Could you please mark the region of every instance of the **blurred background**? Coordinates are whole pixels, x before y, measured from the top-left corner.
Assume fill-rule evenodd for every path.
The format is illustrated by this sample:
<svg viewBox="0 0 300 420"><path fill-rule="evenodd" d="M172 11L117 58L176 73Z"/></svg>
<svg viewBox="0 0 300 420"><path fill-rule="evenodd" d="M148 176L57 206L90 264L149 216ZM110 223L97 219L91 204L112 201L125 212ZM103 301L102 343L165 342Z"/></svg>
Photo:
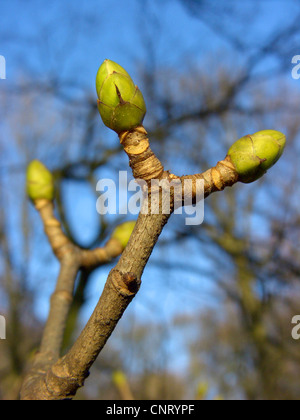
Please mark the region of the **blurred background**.
<svg viewBox="0 0 300 420"><path fill-rule="evenodd" d="M17 399L25 368L38 346L59 267L45 237L39 216L27 199L24 188L26 166L31 159L41 159L55 174L57 190L56 210L66 232L80 247L91 248L102 245L116 226L128 217L123 215L100 216L96 211L97 181L105 177L118 180L119 170L128 171L128 180L132 179L127 157L120 147L118 137L103 125L96 106L95 75L104 59L109 58L124 66L144 94L148 110L144 123L150 137L151 146L166 168L179 175L203 172L224 157L230 145L241 136L264 129L275 129L287 134L287 146L282 158L262 179L252 185L238 185L209 197L205 203L205 218L202 226L185 226L185 216L173 215L165 229L144 273L141 290L128 309L94 366L84 388L78 394L77 399L298 399L300 388L300 342L292 338L292 317L300 313L300 212L299 208L300 80L292 78L292 57L300 53L300 4L291 0L246 1L172 0L100 0L78 1L0 0L0 54L6 58L6 80L0 80L0 313L7 318L7 340L0 340L0 399ZM92 312L113 263L91 272L82 271L77 279L75 297L65 337L64 350L71 345Z"/></svg>

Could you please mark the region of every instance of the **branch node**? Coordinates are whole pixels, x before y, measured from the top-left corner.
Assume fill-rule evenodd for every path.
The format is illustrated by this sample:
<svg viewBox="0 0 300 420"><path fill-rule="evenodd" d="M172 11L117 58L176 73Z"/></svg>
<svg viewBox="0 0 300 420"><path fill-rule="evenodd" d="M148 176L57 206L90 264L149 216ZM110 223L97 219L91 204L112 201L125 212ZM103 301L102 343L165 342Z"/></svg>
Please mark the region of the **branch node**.
<svg viewBox="0 0 300 420"><path fill-rule="evenodd" d="M164 172L163 166L159 160L155 155L150 148L146 130L143 126L138 126L132 130L123 132L119 134L119 138L122 145L129 158L129 164L132 169L133 175L135 179L141 179L148 182L152 179L161 179Z"/></svg>
<svg viewBox="0 0 300 420"><path fill-rule="evenodd" d="M114 269L112 273L112 283L116 290L122 295L126 297L130 297L135 295L138 292L141 282L134 273L129 272L125 273L122 273L118 270Z"/></svg>
<svg viewBox="0 0 300 420"><path fill-rule="evenodd" d="M211 171L212 179L213 182L216 188L220 191L224 189L225 187L223 180L223 179L220 172L214 167L213 167Z"/></svg>

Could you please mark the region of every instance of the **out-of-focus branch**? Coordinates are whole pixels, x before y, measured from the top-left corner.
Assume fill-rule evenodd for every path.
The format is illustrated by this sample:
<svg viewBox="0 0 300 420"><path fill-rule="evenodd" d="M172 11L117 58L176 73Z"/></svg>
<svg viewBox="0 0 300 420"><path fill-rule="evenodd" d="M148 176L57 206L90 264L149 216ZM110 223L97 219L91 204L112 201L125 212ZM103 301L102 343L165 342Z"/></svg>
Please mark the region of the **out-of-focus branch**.
<svg viewBox="0 0 300 420"><path fill-rule="evenodd" d="M118 370L119 371L114 371L112 375L112 380L120 395L122 400L134 400L134 399L128 380L126 376L122 371Z"/></svg>
<svg viewBox="0 0 300 420"><path fill-rule="evenodd" d="M78 271L78 263L76 263L76 254L72 254L72 256L64 259L61 265L59 275L57 281L56 288L51 298L50 311L47 323L46 323L40 348L40 353L50 354L52 360L57 360L59 356L63 338L67 318L71 304L73 300L73 293L74 285Z"/></svg>
<svg viewBox="0 0 300 420"><path fill-rule="evenodd" d="M73 299L73 294L75 281L80 268L83 268L91 270L110 261L122 252L123 247L119 240L115 238L110 238L104 247L91 250L84 250L73 244L63 232L60 223L56 218L54 214L54 206L53 202L45 199L35 200L35 206L39 213L43 222L45 232L54 253L60 262L60 272L57 281L56 287L51 299L49 316L44 330L39 353L37 354L30 370L23 384L23 392L26 394L34 389L36 381L43 377L49 367L59 358L63 340L67 319ZM35 390L29 399L34 399Z"/></svg>
<svg viewBox="0 0 300 420"><path fill-rule="evenodd" d="M85 250L81 249L72 243L62 231L60 223L56 218L54 214L54 205L52 201L44 200L36 200L35 205L39 212L44 225L45 232L48 238L53 251L61 263L60 273L57 282L56 289L51 299L50 311L43 337L40 351L52 354L55 360L58 359L61 346L67 318L73 299L74 284L80 267L91 269L106 263L117 256L122 252L122 246L118 240L111 238L104 247L91 250Z"/></svg>

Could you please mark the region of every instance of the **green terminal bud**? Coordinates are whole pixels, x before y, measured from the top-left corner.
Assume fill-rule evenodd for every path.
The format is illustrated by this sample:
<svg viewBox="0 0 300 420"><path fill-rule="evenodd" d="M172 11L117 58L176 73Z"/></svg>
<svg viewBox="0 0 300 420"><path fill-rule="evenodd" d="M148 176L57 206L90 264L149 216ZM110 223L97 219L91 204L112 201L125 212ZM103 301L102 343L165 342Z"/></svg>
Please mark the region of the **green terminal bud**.
<svg viewBox="0 0 300 420"><path fill-rule="evenodd" d="M146 113L146 107L142 93L134 83L129 75L121 66L114 62L109 60L105 60L99 69L96 78L96 87L98 98L98 107L102 120L105 125L118 133L132 129L142 124L144 118Z"/></svg>
<svg viewBox="0 0 300 420"><path fill-rule="evenodd" d="M33 160L28 166L26 176L26 183L27 193L30 199L33 201L40 199L45 199L51 201L54 199L54 184L53 177L51 173L41 162L37 160Z"/></svg>
<svg viewBox="0 0 300 420"><path fill-rule="evenodd" d="M128 221L116 227L116 228L113 232L111 237L118 240L121 244L123 248L125 248L128 242L136 223L136 221Z"/></svg>
<svg viewBox="0 0 300 420"><path fill-rule="evenodd" d="M227 154L230 158L239 176L239 181L246 183L250 183L257 180L265 174L267 170L275 164L282 154L285 146L286 138L284 134L278 131L272 130L263 130L251 135L247 135L238 140L232 145Z"/></svg>

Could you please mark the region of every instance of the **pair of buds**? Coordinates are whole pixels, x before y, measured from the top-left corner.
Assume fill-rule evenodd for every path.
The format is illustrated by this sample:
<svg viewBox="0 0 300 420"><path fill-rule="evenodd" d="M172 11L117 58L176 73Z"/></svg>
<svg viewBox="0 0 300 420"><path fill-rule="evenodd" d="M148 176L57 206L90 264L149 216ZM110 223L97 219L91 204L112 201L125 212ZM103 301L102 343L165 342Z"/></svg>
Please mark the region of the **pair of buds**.
<svg viewBox="0 0 300 420"><path fill-rule="evenodd" d="M39 200L44 200L48 202L53 202L55 193L54 186L54 179L52 174L39 160L34 160L30 162L27 169L26 180L27 195L36 205ZM135 225L137 221L129 221L118 225L112 233L110 238L118 241L123 249L125 248L128 242Z"/></svg>
<svg viewBox="0 0 300 420"><path fill-rule="evenodd" d="M142 124L146 111L146 106L141 91L135 85L127 72L118 64L109 60L105 60L99 69L96 78L96 88L98 96L98 107L103 123L110 128L119 134L123 131L129 131ZM229 156L239 176L239 181L246 183L252 182L258 179L270 168L277 162L283 151L285 144L285 135L278 131L272 130L264 130L251 135L244 136L233 144L229 150L227 156Z"/></svg>
<svg viewBox="0 0 300 420"><path fill-rule="evenodd" d="M121 66L114 62L109 60L105 60L99 69L96 78L96 88L98 96L98 106L100 114L104 124L119 134L125 131L129 131L142 124L146 111L145 101L141 92L134 83L129 75ZM227 154L230 158L237 172L239 181L246 183L252 182L258 179L270 168L275 164L282 154L285 146L286 139L284 134L278 131L272 130L264 130L251 135L247 135L236 141L230 148ZM32 161L27 170L27 192L30 198L34 201L38 199L45 199L51 201L54 199L54 186L53 177L50 171L39 161Z"/></svg>

